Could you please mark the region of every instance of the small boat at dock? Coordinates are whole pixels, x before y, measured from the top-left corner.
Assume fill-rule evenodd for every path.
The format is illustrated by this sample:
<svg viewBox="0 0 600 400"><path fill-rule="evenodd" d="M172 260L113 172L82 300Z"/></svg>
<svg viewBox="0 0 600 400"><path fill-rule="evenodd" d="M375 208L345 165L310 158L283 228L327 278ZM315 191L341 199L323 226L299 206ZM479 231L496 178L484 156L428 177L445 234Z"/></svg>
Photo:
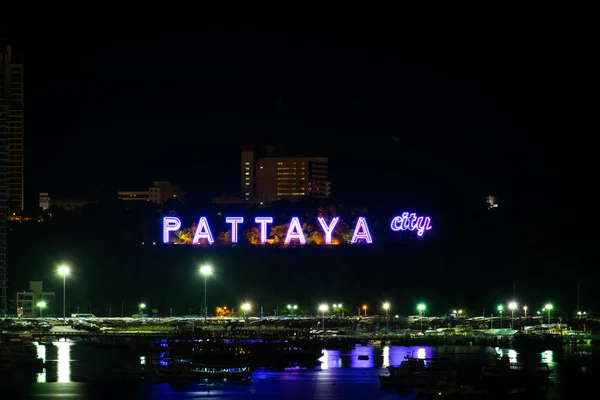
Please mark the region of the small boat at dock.
<svg viewBox="0 0 600 400"><path fill-rule="evenodd" d="M176 364L157 368L155 372L158 379L163 380L186 380L190 381L210 379L227 379L240 380L248 378L252 373L252 369L248 365L240 366L213 365L195 364Z"/></svg>

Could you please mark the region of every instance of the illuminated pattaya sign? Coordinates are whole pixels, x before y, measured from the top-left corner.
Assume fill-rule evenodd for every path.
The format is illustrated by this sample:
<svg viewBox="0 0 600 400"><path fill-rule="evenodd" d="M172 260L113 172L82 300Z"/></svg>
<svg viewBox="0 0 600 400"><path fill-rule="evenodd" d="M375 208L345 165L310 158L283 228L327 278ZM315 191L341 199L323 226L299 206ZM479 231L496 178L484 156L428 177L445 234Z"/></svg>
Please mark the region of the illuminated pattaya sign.
<svg viewBox="0 0 600 400"><path fill-rule="evenodd" d="M397 216L392 219L390 227L392 231L415 231L420 238L431 229L431 218L418 216L414 213L405 212L401 216ZM371 244L373 240L365 217L359 217L356 221L352 236L349 243L354 244L360 243ZM295 243L306 244L306 239L299 217L294 217L290 220L284 242L286 244ZM193 235L192 244L198 244L203 240L209 244L214 244L215 240L206 217L200 217ZM325 244L333 244L332 236L340 220L339 216L327 220L323 217L318 217L317 220L323 233ZM163 243L170 243L170 233L180 230L182 226L181 220L175 216L163 217ZM272 217L255 217L254 222L258 226L260 239L259 243L264 244L268 243L269 226L275 221ZM226 217L225 222L230 225L230 237L233 244L239 243L240 226L245 222L243 217Z"/></svg>

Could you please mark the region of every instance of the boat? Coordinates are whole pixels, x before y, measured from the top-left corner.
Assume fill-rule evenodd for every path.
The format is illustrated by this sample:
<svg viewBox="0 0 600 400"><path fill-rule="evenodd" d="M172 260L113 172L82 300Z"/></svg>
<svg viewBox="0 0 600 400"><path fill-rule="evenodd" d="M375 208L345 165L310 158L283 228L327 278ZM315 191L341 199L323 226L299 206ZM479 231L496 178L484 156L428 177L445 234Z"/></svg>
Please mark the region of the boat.
<svg viewBox="0 0 600 400"><path fill-rule="evenodd" d="M193 364L189 364L180 364L170 365L166 367L160 367L156 369L156 375L161 380L185 380L192 381L202 379L243 379L248 378L252 373L250 366L235 366L213 365Z"/></svg>

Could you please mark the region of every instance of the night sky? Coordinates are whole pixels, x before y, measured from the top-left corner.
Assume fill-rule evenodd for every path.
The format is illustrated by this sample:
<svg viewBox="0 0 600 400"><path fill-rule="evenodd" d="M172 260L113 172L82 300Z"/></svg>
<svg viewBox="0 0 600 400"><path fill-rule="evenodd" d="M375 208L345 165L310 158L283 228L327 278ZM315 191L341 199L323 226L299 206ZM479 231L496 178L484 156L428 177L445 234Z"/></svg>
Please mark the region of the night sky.
<svg viewBox="0 0 600 400"><path fill-rule="evenodd" d="M146 188L155 180L170 180L188 190L192 201L200 203L225 192L237 193L239 186L239 149L246 142L281 143L300 153L329 157L333 195L346 201L390 204L407 198L454 215L454 221L484 209L486 194L496 194L507 218L544 233L582 273L598 263L592 251L598 214L593 202L597 171L594 140L597 128L599 82L592 38L599 34L586 20L570 18L568 14L493 15L483 19L449 18L445 20L407 14L369 17L253 18L180 11L176 13L121 9L117 12L82 12L77 15L4 16L7 35L26 59L26 186L28 204L35 205L39 191L48 191L52 197L115 196L117 190Z"/></svg>

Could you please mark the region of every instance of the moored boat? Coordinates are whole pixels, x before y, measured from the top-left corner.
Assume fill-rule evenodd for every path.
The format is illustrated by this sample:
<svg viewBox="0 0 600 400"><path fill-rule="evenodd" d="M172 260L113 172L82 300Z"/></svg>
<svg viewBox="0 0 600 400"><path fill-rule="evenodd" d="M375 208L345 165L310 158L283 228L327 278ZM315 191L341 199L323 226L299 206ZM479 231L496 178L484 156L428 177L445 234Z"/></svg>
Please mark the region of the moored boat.
<svg viewBox="0 0 600 400"><path fill-rule="evenodd" d="M160 367L156 369L156 374L159 379L168 380L188 380L192 381L202 379L244 379L249 377L252 373L252 369L248 365L236 366L215 365L193 364L176 364L165 367Z"/></svg>

